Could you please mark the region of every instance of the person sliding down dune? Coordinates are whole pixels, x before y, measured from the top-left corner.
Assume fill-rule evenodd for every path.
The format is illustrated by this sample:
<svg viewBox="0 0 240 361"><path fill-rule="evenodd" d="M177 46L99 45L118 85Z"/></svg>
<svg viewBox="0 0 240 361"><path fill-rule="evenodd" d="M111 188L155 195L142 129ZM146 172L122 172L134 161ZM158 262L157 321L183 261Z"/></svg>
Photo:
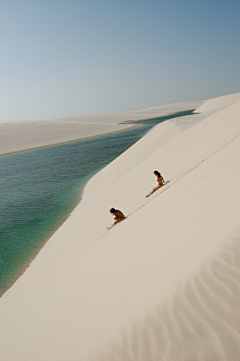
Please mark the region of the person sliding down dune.
<svg viewBox="0 0 240 361"><path fill-rule="evenodd" d="M156 170L155 169L154 174L157 178L158 185L155 187L153 189L150 193L145 196L148 197L152 194L158 189L162 187L164 182L165 182L164 179L160 173Z"/></svg>
<svg viewBox="0 0 240 361"><path fill-rule="evenodd" d="M112 224L114 225L119 222L126 218L124 214L119 210L117 210L113 208L111 208L110 211L110 213L114 215L114 220L116 221Z"/></svg>

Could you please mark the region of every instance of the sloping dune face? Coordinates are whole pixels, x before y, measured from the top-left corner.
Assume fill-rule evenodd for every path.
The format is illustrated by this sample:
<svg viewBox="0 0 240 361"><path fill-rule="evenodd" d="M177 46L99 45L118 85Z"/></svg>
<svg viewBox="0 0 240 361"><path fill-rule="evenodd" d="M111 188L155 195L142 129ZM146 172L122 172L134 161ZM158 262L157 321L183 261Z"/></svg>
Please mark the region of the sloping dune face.
<svg viewBox="0 0 240 361"><path fill-rule="evenodd" d="M240 125L239 121L240 103L235 103L205 119L184 132L180 131L176 121L169 120L155 127L142 139L91 179L85 188L82 200L69 218L48 242L20 279L0 300L0 320L1 324L0 353L3 360L26 361L67 361L101 361L200 361L204 360L219 361L239 361L240 347L239 327L240 323L239 295L240 265L239 250L240 236L239 232L240 200L239 183ZM121 209L127 217L124 221L108 230L113 220L108 210L112 207ZM153 172L157 168L168 183L149 197L144 196L157 184Z"/></svg>

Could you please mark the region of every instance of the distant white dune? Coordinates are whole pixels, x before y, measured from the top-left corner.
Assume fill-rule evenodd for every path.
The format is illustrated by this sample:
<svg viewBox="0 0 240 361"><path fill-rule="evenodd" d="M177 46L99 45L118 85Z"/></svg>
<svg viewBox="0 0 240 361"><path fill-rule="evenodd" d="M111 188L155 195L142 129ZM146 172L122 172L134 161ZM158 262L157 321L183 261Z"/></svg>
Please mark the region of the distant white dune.
<svg viewBox="0 0 240 361"><path fill-rule="evenodd" d="M0 358L4 361L201 361L238 361L240 353L240 263L239 252L240 238L239 229L240 207L239 177L240 131L240 103L234 94L227 102L217 99L218 107L205 110L205 115L201 114L169 120L156 126L145 136L91 179L84 190L82 200L66 221L51 238L25 272L0 300ZM112 206L121 210L128 216L123 222L108 230L113 221L109 211ZM144 196L157 184L153 172L157 168L168 183L149 197Z"/></svg>
<svg viewBox="0 0 240 361"><path fill-rule="evenodd" d="M217 109L225 107L240 101L240 92L238 93L232 94L210 99L205 102L196 109L195 112L199 113L205 112L209 112L214 110L216 111Z"/></svg>
<svg viewBox="0 0 240 361"><path fill-rule="evenodd" d="M43 121L19 121L4 123L0 123L0 155L55 145L88 138L129 129L134 126L126 122L158 117L167 114L182 111L195 109L203 102L183 102L143 109L135 111L107 114L99 114L81 115Z"/></svg>

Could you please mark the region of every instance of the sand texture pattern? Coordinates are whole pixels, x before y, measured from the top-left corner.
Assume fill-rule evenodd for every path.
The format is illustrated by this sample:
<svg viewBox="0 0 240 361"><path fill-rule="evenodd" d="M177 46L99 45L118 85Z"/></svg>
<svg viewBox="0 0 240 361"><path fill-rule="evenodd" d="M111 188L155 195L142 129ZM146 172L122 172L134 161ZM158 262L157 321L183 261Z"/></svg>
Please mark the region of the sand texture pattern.
<svg viewBox="0 0 240 361"><path fill-rule="evenodd" d="M238 361L240 352L240 304L240 258L239 254L240 236L239 228L240 204L239 180L240 126L239 120L240 102L228 100L221 109L205 109L205 117L176 119L169 120L156 126L140 140L91 179L84 189L82 200L62 226L57 230L22 276L0 299L0 359L7 361L175 361ZM122 210L128 218L108 230L113 221L108 210L112 207ZM148 198L144 196L157 184L153 172L157 168L168 182Z"/></svg>

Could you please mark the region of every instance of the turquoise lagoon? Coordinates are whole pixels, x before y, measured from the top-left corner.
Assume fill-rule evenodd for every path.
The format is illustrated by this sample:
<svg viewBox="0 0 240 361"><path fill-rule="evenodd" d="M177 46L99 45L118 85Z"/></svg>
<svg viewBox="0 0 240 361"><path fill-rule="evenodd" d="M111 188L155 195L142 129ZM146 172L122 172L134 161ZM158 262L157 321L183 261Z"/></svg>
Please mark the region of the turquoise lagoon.
<svg viewBox="0 0 240 361"><path fill-rule="evenodd" d="M172 115L138 122L141 126L130 130L75 142L18 153L0 157L0 296L10 287L26 268L52 234L64 221L80 200L81 193L86 183L91 177L126 150L143 136L156 124L170 118L191 114L192 111L176 113Z"/></svg>

